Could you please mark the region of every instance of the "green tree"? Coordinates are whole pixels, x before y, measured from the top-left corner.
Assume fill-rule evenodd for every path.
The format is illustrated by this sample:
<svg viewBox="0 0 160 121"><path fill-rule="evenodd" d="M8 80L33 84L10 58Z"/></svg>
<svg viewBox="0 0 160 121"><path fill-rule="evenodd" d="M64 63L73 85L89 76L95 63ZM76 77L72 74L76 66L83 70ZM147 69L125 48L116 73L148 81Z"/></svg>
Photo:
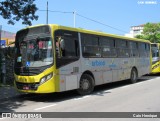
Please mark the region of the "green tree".
<svg viewBox="0 0 160 121"><path fill-rule="evenodd" d="M38 20L38 16L36 15L35 14L35 13L38 9L34 3L35 0L2 0L4 1L0 2L0 14L3 18L8 20L8 24L10 24L14 25L16 21L22 20L22 24L28 25L32 25L31 21L36 20Z"/></svg>
<svg viewBox="0 0 160 121"><path fill-rule="evenodd" d="M154 43L159 43L160 41L160 23L148 23L144 25L144 29L143 30L142 35L137 35L136 38L144 39L149 40Z"/></svg>

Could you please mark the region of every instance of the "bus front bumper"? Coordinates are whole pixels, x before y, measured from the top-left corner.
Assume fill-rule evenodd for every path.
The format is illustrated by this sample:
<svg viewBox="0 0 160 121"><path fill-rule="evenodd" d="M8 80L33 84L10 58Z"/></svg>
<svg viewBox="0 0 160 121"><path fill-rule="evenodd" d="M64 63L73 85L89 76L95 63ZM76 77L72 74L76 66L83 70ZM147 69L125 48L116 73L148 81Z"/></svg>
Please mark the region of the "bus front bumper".
<svg viewBox="0 0 160 121"><path fill-rule="evenodd" d="M27 83L16 81L15 82L15 86L18 91L28 93L50 93L57 92L57 90L55 80L53 76L52 78L45 82L46 83L41 84L38 82Z"/></svg>

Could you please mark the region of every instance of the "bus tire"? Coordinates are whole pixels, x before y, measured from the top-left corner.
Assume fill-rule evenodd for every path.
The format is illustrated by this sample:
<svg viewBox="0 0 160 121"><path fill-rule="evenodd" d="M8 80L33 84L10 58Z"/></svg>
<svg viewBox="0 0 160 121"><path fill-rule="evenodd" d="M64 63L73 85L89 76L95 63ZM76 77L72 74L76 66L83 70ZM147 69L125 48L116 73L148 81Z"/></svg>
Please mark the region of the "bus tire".
<svg viewBox="0 0 160 121"><path fill-rule="evenodd" d="M132 84L137 82L138 78L138 74L136 69L134 68L132 68L130 77L130 81Z"/></svg>
<svg viewBox="0 0 160 121"><path fill-rule="evenodd" d="M91 93L94 89L94 84L95 86L94 80L92 76L88 74L83 74L81 77L79 87L80 88L76 91L81 95L87 95Z"/></svg>

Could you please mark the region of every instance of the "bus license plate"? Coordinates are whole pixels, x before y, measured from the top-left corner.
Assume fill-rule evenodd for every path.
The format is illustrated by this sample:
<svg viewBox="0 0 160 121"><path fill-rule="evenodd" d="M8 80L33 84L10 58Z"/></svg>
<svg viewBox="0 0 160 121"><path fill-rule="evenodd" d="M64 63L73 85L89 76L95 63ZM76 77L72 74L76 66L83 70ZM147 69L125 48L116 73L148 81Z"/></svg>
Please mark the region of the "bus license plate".
<svg viewBox="0 0 160 121"><path fill-rule="evenodd" d="M29 86L23 86L24 91L25 90L29 90Z"/></svg>

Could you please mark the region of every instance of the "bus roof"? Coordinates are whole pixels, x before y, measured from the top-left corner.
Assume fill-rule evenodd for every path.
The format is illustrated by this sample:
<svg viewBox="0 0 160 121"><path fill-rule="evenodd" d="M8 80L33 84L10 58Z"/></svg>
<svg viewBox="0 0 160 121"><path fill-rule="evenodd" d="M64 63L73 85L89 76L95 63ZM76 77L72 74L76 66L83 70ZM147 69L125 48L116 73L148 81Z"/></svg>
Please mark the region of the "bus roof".
<svg viewBox="0 0 160 121"><path fill-rule="evenodd" d="M160 43L150 43L153 44L160 45Z"/></svg>
<svg viewBox="0 0 160 121"><path fill-rule="evenodd" d="M149 43L151 44L152 43L148 40L140 39L136 38L132 38L118 35L112 34L107 33L103 32L96 31L83 29L81 28L76 28L64 26L56 24L38 24L40 25L31 26L27 27L21 30L28 29L38 27L48 25L51 27L55 27L59 29L63 29L73 31L77 31L78 32L92 34L104 36L113 37L115 38L128 40L139 41Z"/></svg>

